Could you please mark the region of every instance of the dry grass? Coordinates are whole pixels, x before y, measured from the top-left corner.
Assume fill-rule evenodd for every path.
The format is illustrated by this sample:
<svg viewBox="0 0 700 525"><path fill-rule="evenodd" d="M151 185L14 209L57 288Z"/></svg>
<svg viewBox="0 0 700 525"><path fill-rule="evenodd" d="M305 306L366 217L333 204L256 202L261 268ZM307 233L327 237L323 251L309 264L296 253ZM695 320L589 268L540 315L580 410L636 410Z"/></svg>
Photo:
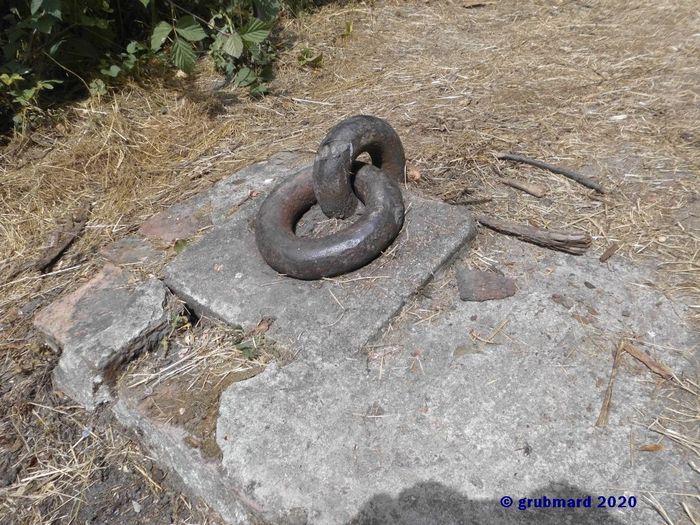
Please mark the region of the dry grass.
<svg viewBox="0 0 700 525"><path fill-rule="evenodd" d="M472 206L478 213L550 228L578 229L593 235L593 253L600 254L614 241L622 246L615 256L658 267L658 286L693 305L696 322L700 317L700 72L700 17L695 0L620 1L502 1L467 10L460 1L388 1L325 7L315 14L286 22L285 31L293 40L282 56L272 96L256 101L237 91L211 92L212 74L205 63L195 80L156 80L130 84L110 99L86 101L68 108L62 123L14 140L2 153L0 168L0 283L24 262L37 259L56 222L87 200L94 205L86 231L48 276L22 272L0 288L0 385L3 447L39 422L30 405L45 388L56 357L36 342L30 323L32 311L95 272L98 248L136 229L141 221L160 209L199 191L234 170L282 150L313 151L329 127L343 117L363 112L387 118L402 136L413 176L409 184L420 192L455 202L486 197L491 201ZM27 485L26 493L70 506L80 492L71 469L81 466L83 479L94 481L89 449L73 459L66 441L54 460L53 491L43 493ZM601 197L563 177L494 159L502 151L522 154L585 172L603 184L609 192ZM539 200L500 183L499 176L545 186L547 196ZM325 55L320 69L301 69L296 57L305 45ZM34 475L29 459L41 445L27 441L20 446L20 481Z"/></svg>
<svg viewBox="0 0 700 525"><path fill-rule="evenodd" d="M227 326L220 322L203 318L194 326L188 322L183 324L164 341L157 353L140 358L130 365L122 379L122 389L127 389L129 397L143 399L141 407L155 420L185 429L188 434L186 441L191 447L199 449L206 457L220 457L221 451L216 441L216 424L218 417L220 396L232 383L248 379L262 372L272 360L283 363L288 361L288 357L277 351L275 345L265 340L265 333L271 325L270 320L263 320L250 334Z"/></svg>

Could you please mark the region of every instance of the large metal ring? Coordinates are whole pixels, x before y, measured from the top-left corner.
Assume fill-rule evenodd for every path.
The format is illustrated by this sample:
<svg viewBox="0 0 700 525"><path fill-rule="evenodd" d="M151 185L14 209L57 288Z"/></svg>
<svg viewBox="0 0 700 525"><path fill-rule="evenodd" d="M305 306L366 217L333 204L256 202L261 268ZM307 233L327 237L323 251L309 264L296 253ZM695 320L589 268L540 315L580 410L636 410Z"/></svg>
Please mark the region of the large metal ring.
<svg viewBox="0 0 700 525"><path fill-rule="evenodd" d="M359 115L347 119L338 124L326 135L317 152L313 169L314 189L317 200L326 217L345 218L352 216L356 209L358 201L351 184L351 164L361 153L366 152L370 155L373 164L382 170L385 175L398 182L403 180L405 165L405 153L398 134L386 121L373 116Z"/></svg>
<svg viewBox="0 0 700 525"><path fill-rule="evenodd" d="M271 192L262 204L257 217L255 229L257 246L263 258L274 269L283 274L300 279L309 280L335 276L355 270L369 263L393 242L403 226L404 206L400 187L376 167L358 162L351 167L357 173L354 179L354 190L365 206L361 216L344 230L321 238L299 237L295 234L296 222L316 203L313 174L309 168L285 180Z"/></svg>

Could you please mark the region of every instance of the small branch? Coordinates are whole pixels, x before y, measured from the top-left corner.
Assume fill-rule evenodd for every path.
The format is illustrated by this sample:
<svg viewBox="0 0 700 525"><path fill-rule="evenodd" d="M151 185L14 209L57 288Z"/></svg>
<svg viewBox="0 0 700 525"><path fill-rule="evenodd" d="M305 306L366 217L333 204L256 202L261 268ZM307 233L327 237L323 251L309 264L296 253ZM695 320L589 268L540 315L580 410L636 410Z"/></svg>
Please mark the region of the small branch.
<svg viewBox="0 0 700 525"><path fill-rule="evenodd" d="M494 199L491 197L480 197L482 198L477 198L461 201L455 204L464 205L471 205L482 204L487 203L492 201Z"/></svg>
<svg viewBox="0 0 700 525"><path fill-rule="evenodd" d="M479 216L475 219L484 226L504 234L512 235L524 241L539 245L548 248L576 255L580 255L584 254L591 244L591 238L589 234L584 232L570 232L551 230L545 230L528 225L508 223L495 219L488 218L483 216Z"/></svg>
<svg viewBox="0 0 700 525"><path fill-rule="evenodd" d="M34 263L34 269L38 271L42 272L54 264L81 233L87 223L90 210L89 207L82 208L54 233L55 239L45 251L43 256Z"/></svg>
<svg viewBox="0 0 700 525"><path fill-rule="evenodd" d="M599 260L601 262L605 262L609 259L618 251L620 247L618 243L617 242L613 242L605 251L600 257Z"/></svg>
<svg viewBox="0 0 700 525"><path fill-rule="evenodd" d="M503 160L508 160L528 164L555 173L560 174L600 193L605 193L605 191L600 184L579 173L563 168L551 165L541 161L518 155L510 154L499 154L496 159Z"/></svg>
<svg viewBox="0 0 700 525"><path fill-rule="evenodd" d="M640 350L628 343L625 343L624 350L626 352L646 366L648 369L664 378L670 380L675 378L674 373L665 365L655 360Z"/></svg>
<svg viewBox="0 0 700 525"><path fill-rule="evenodd" d="M546 190L541 186L535 184L527 183L522 182L511 179L501 179L501 182L506 185L522 191L531 195L537 198L542 198L546 194Z"/></svg>
<svg viewBox="0 0 700 525"><path fill-rule="evenodd" d="M81 264L70 267L38 275L39 276L34 275L26 276L4 284L0 285L0 289L8 287L15 284L29 280L36 280L60 274L79 269L84 265Z"/></svg>

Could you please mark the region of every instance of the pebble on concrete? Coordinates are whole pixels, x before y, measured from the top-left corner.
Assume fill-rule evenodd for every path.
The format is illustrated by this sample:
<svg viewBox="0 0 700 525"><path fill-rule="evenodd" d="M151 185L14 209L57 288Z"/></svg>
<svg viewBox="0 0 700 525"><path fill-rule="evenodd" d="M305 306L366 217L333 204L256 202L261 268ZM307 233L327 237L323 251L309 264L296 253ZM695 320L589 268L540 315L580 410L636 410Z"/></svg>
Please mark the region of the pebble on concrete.
<svg viewBox="0 0 700 525"><path fill-rule="evenodd" d="M461 269L457 271L457 282L459 291L460 299L464 301L485 301L501 299L513 296L516 292L515 280L490 272Z"/></svg>

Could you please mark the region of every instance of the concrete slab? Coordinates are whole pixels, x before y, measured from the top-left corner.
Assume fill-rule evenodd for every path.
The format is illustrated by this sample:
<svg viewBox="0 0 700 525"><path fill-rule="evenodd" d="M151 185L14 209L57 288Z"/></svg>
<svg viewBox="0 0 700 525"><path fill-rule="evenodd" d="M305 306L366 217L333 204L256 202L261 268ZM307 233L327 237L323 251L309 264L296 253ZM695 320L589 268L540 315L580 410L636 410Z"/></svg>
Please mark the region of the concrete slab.
<svg viewBox="0 0 700 525"><path fill-rule="evenodd" d="M675 518L681 512L674 495L694 493L690 452L665 440L657 452L641 452L640 446L661 441L659 435L646 429L679 393L629 356L624 357L617 375L609 424L595 427L608 382L615 348L623 337L682 375L696 373L698 333L686 324L687 307L666 297L653 287L653 272L616 257L603 265L595 258L560 254L498 236L486 253L519 286L515 295L495 302L466 303L459 300L453 267L446 266L457 248L471 236L471 222L462 210L409 196L410 215L396 249L355 274L321 282L302 282L280 277L262 262L252 241L256 201L181 253L166 269L166 281L195 311L252 329L264 317L276 318L267 336L290 348L297 358L286 366L270 365L263 373L228 387L221 397L216 435L222 458L219 462L186 445L182 429L154 421L140 408L141 392L124 392L114 410L119 419L137 432L159 462L177 473L191 493L201 496L230 523L621 523L658 523L658 515L641 498L651 492ZM518 509L521 499L546 497L588 500L596 508L600 497L636 497L636 508ZM501 506L504 495L515 500L511 508Z"/></svg>
<svg viewBox="0 0 700 525"><path fill-rule="evenodd" d="M303 347L305 363L318 363L321 367L344 360L348 354L358 350L398 313L405 301L426 283L475 233L474 222L464 207L452 206L407 194L405 198L408 212L403 230L388 252L366 267L336 279L308 282L281 276L264 262L256 247L254 237L254 221L260 201L236 214L228 223L187 248L165 268L165 283L198 314L214 317L251 330L262 318L273 318L274 322L267 336L288 348Z"/></svg>
<svg viewBox="0 0 700 525"><path fill-rule="evenodd" d="M156 249L149 240L139 235L129 235L101 249L99 254L107 260L116 265L145 265L159 262L164 258L164 253Z"/></svg>
<svg viewBox="0 0 700 525"><path fill-rule="evenodd" d="M670 392L668 385L636 363L626 362L616 384L610 424L605 428L594 427L612 365L611 353L622 336L648 343L653 353L680 373L690 367L680 349L697 349L698 337L683 321L683 306L674 304L648 285L646 274L621 261L605 266L592 259L559 255L507 239L505 249L521 288L513 298L478 304L459 302L452 282L445 301L425 298L362 357L328 341L326 348L344 357L331 363L311 363L303 359L283 369L272 367L253 379L231 387L222 395L217 433L225 469L246 488L248 497L264 506L271 521L285 522L292 509L303 509L309 523L383 522L357 513L358 508L413 492L425 482L438 482L437 492L493 501L488 522L511 523L536 522L525 512L499 510L498 498L507 495L515 499L541 493L548 484L567 484L583 495L634 495L639 502L644 492L692 493L693 475L682 449L651 453L636 452L639 445L658 442L659 436L644 429L662 409L660 400ZM656 523L656 513L638 508L611 512L621 523ZM599 520L601 515L579 510L558 523ZM571 297L572 307L563 307L551 298L555 294Z"/></svg>
<svg viewBox="0 0 700 525"><path fill-rule="evenodd" d="M54 386L89 409L93 409L99 404L113 399L110 390L114 384L119 367L141 353L153 347L169 330L170 314L167 307L168 291L160 281L152 279L139 283L133 281L133 277L128 271L107 264L96 276L71 294L53 303L37 314L34 324L44 336L48 344L62 353L53 374Z"/></svg>

